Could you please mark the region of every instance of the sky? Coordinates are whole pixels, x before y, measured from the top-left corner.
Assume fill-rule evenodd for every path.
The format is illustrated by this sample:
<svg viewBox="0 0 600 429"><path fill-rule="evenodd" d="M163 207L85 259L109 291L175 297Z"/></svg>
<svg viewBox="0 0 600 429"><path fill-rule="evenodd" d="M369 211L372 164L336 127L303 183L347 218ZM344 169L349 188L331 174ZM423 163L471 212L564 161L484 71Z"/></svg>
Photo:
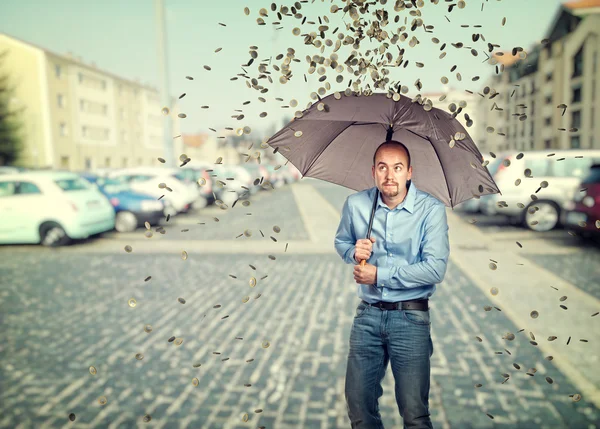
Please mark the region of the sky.
<svg viewBox="0 0 600 429"><path fill-rule="evenodd" d="M292 28L299 27L303 33L317 30L319 17L327 16L330 21L327 36L335 41L334 27L348 36L345 25L352 22L340 12L331 14L330 5L345 6L342 0L310 0L298 11L316 23L315 27L293 17L284 16L280 25L271 25L277 18L270 9L271 2L256 0L165 0L169 89L172 96L186 95L179 103L179 110L188 116L179 123L182 133L208 132L212 128L248 126L256 133L282 126L283 119L306 107L311 100L310 94L322 86L317 73L309 75L305 56L322 55L327 58L333 50L327 47L324 53L312 46L304 46L303 37L292 35ZM409 97L417 94L414 82L420 77L423 86L421 93L442 91L441 77L446 75L452 88L480 91L490 75L494 73L494 67L484 62L488 42L500 45L498 49L511 51L516 45L526 49L544 38L562 0L467 0L465 8L447 12L447 3L442 0L435 6L427 0L422 12L423 24L435 26L432 34L425 33L422 28L412 33L409 28L412 19L407 10L399 13L401 20L399 24L390 23L386 29L391 33L408 17L409 40L414 33L421 43L414 48L401 44L406 50L404 58L411 61L407 68L390 68L390 79L410 87ZM87 63L95 62L99 68L131 80L137 77L144 83L160 87L154 0L53 0L1 0L0 5L0 31L60 54L71 52ZM258 58L252 66L245 68L250 76L257 77L259 60L271 58L272 85L265 79L258 82L269 89L266 94L247 88L245 78L230 81L250 59L249 46L258 46ZM275 57L293 47L300 62L292 62L293 78L285 84L279 84L279 73L272 68L273 64L282 65ZM338 73L329 68L327 81L331 83L331 91L344 91L351 76L344 71L344 81L339 84L334 80ZM478 50L478 56L474 58L469 49L457 49L450 45L459 41ZM264 26L256 25L259 9L265 7L268 12ZM337 53L343 63L352 48L343 46ZM438 59L440 44L448 43L446 58ZM486 41L472 42L471 35L480 32ZM380 44L366 42L360 45L363 52ZM382 6L394 17L393 0ZM285 108L293 98L298 101L298 108ZM241 113L235 109L243 110L244 119L231 118ZM415 67L416 60L425 63L423 68ZM292 6L294 2L287 1L276 5ZM430 40L436 36L440 42L437 46ZM458 71L463 76L460 83L455 76ZM250 8L250 16L245 16L244 7ZM481 76L477 83L470 80L474 76ZM399 50L392 45L394 58ZM262 96L267 100L264 104L257 98ZM506 17L506 24L502 27L502 17ZM449 71L453 65L458 66L454 72ZM434 107L447 108L434 102Z"/></svg>

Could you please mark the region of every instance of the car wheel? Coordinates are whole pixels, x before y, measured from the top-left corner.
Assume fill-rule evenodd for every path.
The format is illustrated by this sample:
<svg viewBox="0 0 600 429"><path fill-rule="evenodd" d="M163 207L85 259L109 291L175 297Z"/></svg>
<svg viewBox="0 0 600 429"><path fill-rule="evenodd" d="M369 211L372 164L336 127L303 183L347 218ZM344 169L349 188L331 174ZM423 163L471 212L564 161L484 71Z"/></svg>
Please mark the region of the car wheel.
<svg viewBox="0 0 600 429"><path fill-rule="evenodd" d="M128 211L121 211L116 214L115 225L115 229L119 232L132 232L137 229L138 221L135 215Z"/></svg>
<svg viewBox="0 0 600 429"><path fill-rule="evenodd" d="M44 224L40 228L40 234L41 244L46 247L56 247L63 246L69 243L70 239L66 233L63 227L57 223L53 222L49 222Z"/></svg>
<svg viewBox="0 0 600 429"><path fill-rule="evenodd" d="M540 232L544 232L552 230L558 225L560 217L560 210L555 203L548 201L534 201L525 209L524 216L524 222L526 227L532 230ZM532 221L537 221L537 224L531 225Z"/></svg>

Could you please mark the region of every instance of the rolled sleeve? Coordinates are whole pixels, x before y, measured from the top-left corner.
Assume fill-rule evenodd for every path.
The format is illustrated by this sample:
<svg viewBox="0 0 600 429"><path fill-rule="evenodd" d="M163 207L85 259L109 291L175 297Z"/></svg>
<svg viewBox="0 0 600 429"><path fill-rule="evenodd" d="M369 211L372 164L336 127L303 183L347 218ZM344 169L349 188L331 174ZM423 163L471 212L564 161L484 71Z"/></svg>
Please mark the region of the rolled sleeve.
<svg viewBox="0 0 600 429"><path fill-rule="evenodd" d="M354 231L353 231L351 207L349 203L349 197L347 197L343 207L340 222L334 240L334 244L337 254L348 264L356 264L354 258L356 242Z"/></svg>
<svg viewBox="0 0 600 429"><path fill-rule="evenodd" d="M390 277L391 273L391 268L386 266L378 266L377 269L377 286L384 286L392 289L391 285L391 281Z"/></svg>

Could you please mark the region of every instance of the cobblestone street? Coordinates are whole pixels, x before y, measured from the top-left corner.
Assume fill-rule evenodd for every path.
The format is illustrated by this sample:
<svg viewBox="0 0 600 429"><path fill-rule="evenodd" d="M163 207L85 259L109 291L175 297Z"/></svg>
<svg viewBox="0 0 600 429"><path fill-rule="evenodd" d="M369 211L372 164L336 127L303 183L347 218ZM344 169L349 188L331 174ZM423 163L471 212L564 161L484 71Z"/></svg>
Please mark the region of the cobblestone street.
<svg viewBox="0 0 600 429"><path fill-rule="evenodd" d="M136 249L149 245L142 232L121 236L115 233L56 251L30 246L0 246L0 315L0 428L76 427L229 428L350 428L344 400L344 382L350 330L358 300L351 265L345 264L334 251L333 234L324 237L313 232L315 221L305 207L324 198L339 212L349 191L323 182L306 180L260 195L251 206L230 214L214 208L170 220L164 238L199 249L185 261L178 253L157 250L137 255ZM577 385L541 349L531 344L530 327L517 325L501 310L485 311L484 306L496 306L467 273L451 260L444 280L431 300L433 349L430 406L435 428L594 428L600 423L600 409L584 395L577 403L569 396L580 393ZM551 255L533 252L525 256L541 268L555 273L598 299L598 267L583 270L574 268L583 255ZM394 396L394 382L390 366L384 379L380 408L385 428L402 428ZM244 239L273 245L274 260L263 254L226 251L227 241ZM284 252L286 240L306 240L317 237L324 250L314 254L296 253L293 244ZM598 356L599 344L574 337L569 348ZM294 186L316 195L311 201L297 201ZM223 249L203 248L203 240L224 240ZM331 229L331 213L319 206L327 225ZM234 238L248 228L252 230L251 238ZM131 242L135 252L127 254L122 248ZM587 265L600 255L590 250ZM600 322L600 317L589 319L590 329ZM516 334L514 340L502 339L507 332ZM281 234L273 233L273 225L281 226ZM113 243L115 251L106 251L106 243ZM77 419L70 423L68 414L75 413ZM97 401L105 395L105 406ZM153 418L145 424L144 414Z"/></svg>

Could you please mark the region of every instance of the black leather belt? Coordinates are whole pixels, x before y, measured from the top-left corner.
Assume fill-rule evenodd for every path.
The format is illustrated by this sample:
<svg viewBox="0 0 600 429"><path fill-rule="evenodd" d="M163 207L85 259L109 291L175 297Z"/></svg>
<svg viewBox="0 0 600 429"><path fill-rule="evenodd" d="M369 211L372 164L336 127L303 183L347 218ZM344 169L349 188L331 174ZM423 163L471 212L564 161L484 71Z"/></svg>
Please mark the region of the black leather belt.
<svg viewBox="0 0 600 429"><path fill-rule="evenodd" d="M396 310L400 309L405 310L415 310L426 311L429 309L428 304L428 299L417 299L419 300L414 300L394 302L385 302L379 301L372 304L362 300L362 302L369 306L376 307L383 310Z"/></svg>

